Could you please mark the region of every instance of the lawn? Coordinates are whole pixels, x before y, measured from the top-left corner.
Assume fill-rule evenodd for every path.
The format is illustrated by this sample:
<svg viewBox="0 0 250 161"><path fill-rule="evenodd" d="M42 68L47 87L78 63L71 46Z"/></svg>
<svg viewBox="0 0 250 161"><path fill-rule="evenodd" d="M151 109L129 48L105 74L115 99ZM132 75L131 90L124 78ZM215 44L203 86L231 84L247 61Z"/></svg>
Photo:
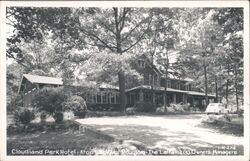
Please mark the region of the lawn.
<svg viewBox="0 0 250 161"><path fill-rule="evenodd" d="M86 152L89 152L94 148L101 148L109 145L110 143L109 141L97 138L88 134L81 132L77 129L69 128L70 129L49 130L47 131L27 132L8 134L7 139L7 155L18 155L16 151L21 151L24 153L28 151L29 154L26 153L26 155L30 155L32 153L29 151L42 151L42 155L69 155L66 153L70 152L70 155L91 155Z"/></svg>
<svg viewBox="0 0 250 161"><path fill-rule="evenodd" d="M145 116L141 115L137 116L104 117L79 119L75 121L86 128L84 130L80 130L73 124L75 126L68 125L63 128L54 128L38 130L31 130L34 132L12 132L8 133L7 142L7 155L19 155L12 149L21 151L25 155L25 151L31 153L30 151L42 151L41 155L243 155L243 135L240 135L229 132L222 132L221 129L209 127L201 123L203 115L197 114L195 115L189 115ZM105 139L104 134L116 138L113 140ZM91 130L95 131L94 134Z"/></svg>

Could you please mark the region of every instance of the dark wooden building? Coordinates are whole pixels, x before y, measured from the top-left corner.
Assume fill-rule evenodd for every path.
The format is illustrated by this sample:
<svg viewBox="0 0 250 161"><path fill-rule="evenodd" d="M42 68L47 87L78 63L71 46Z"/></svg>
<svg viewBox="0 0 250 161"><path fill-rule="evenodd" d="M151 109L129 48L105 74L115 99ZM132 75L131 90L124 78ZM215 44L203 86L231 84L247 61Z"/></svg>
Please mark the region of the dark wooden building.
<svg viewBox="0 0 250 161"><path fill-rule="evenodd" d="M158 107L164 104L163 100L165 89L165 83L166 81L163 72L150 62L146 55L142 55L130 65L139 73L143 76L143 80L141 84L135 84L131 83L130 87L126 91L126 101L127 107L134 106L136 102L140 101L144 101L148 102L154 100L156 106ZM178 78L173 71L170 70L167 81L167 97L168 103L188 103L194 107L198 107L201 109L205 108L205 94L206 93L194 90L192 86L193 80L187 78L183 79ZM19 93L21 93L23 97L23 106L30 106L35 92L40 89L44 87L56 87L60 86L65 85L62 78L49 77L24 74L22 78L21 84L19 88ZM120 103L119 88L111 85L104 84L99 87L98 92L91 92L85 91L83 96L88 104L86 105L96 108L113 106L111 107L119 108ZM214 102L216 96L208 93L209 102Z"/></svg>
<svg viewBox="0 0 250 161"><path fill-rule="evenodd" d="M23 74L20 86L18 91L21 95L23 99L23 106L30 106L34 97L36 91L44 87L58 87L63 85L63 83L62 78L49 77L45 76L40 76L27 74Z"/></svg>
<svg viewBox="0 0 250 161"><path fill-rule="evenodd" d="M146 55L143 54L131 64L143 77L142 85L135 86L131 88L126 90L127 100L127 106L132 106L139 101L143 101L152 102L153 98L157 107L164 105L163 99L165 90L165 83L166 81L163 72L154 65L153 64ZM188 78L182 79L177 76L176 72L169 70L168 73L169 73L167 81L167 89L166 87L168 104L172 103L176 104L177 103L184 103L182 104L188 103L194 107L199 107L200 109L204 109L206 104L205 99L205 93L197 90L192 88L193 80ZM216 96L208 93L209 102L214 102Z"/></svg>

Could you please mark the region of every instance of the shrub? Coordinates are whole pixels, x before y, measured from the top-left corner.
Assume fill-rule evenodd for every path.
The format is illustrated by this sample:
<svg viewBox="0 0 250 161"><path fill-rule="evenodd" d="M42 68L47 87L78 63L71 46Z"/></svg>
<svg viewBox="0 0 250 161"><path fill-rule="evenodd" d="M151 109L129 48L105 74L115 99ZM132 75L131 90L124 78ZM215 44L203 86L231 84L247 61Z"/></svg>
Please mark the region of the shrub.
<svg viewBox="0 0 250 161"><path fill-rule="evenodd" d="M156 111L158 113L165 113L169 112L170 113L181 113L189 110L189 106L190 106L189 104L185 104L179 103L181 104L169 104L171 105L167 107L165 111L165 107L163 106L157 108Z"/></svg>
<svg viewBox="0 0 250 161"><path fill-rule="evenodd" d="M170 104L169 108L168 106L167 108L167 112L173 113L176 112L176 111L173 105Z"/></svg>
<svg viewBox="0 0 250 161"><path fill-rule="evenodd" d="M137 109L133 107L130 107L126 108L126 114L129 115L134 115L136 110Z"/></svg>
<svg viewBox="0 0 250 161"><path fill-rule="evenodd" d="M181 113L185 111L184 108L185 106L181 105L183 104L170 104L170 107L173 107L175 113L176 112L180 112Z"/></svg>
<svg viewBox="0 0 250 161"><path fill-rule="evenodd" d="M143 112L154 112L155 110L153 107L153 106L151 102L137 102L135 105L135 107L136 111Z"/></svg>
<svg viewBox="0 0 250 161"><path fill-rule="evenodd" d="M7 96L7 113L11 113L13 114L15 112L16 108L20 107L21 105L22 107L22 98L19 94L14 96L10 97L12 96ZM9 100L11 101L8 101Z"/></svg>
<svg viewBox="0 0 250 161"><path fill-rule="evenodd" d="M156 108L156 113L164 113L165 111L165 107L163 106L159 107Z"/></svg>
<svg viewBox="0 0 250 161"><path fill-rule="evenodd" d="M63 120L64 116L62 112L57 112L53 115L53 119L54 118L56 123L61 123Z"/></svg>
<svg viewBox="0 0 250 161"><path fill-rule="evenodd" d="M21 123L25 125L30 123L34 118L35 120L35 116L34 111L30 110L26 108L18 108L14 113L14 120L16 124Z"/></svg>
<svg viewBox="0 0 250 161"><path fill-rule="evenodd" d="M64 111L63 105L65 100L70 96L70 93L69 93L62 87L53 88L49 87L44 87L43 89L39 90L36 94L34 99L32 102L33 107L34 107L39 111L45 112L46 113L54 117L55 121L56 120L59 114L55 114L58 113L59 111L59 113ZM43 115L42 117L44 117Z"/></svg>
<svg viewBox="0 0 250 161"><path fill-rule="evenodd" d="M209 123L214 123L215 124L219 122L229 122L233 119L227 114L223 115L209 115L205 116L202 120L202 122Z"/></svg>
<svg viewBox="0 0 250 161"><path fill-rule="evenodd" d="M71 97L67 100L68 101L64 103L64 108L65 110L69 110L73 112L75 116L84 117L85 117L86 112L87 108L87 106L85 101L81 96L77 96L75 95Z"/></svg>
<svg viewBox="0 0 250 161"><path fill-rule="evenodd" d="M45 122L47 117L47 116L46 112L42 111L40 115L41 122Z"/></svg>
<svg viewBox="0 0 250 161"><path fill-rule="evenodd" d="M70 120L74 119L74 115L75 116L73 112L71 111L66 111L62 114L64 114L64 120Z"/></svg>

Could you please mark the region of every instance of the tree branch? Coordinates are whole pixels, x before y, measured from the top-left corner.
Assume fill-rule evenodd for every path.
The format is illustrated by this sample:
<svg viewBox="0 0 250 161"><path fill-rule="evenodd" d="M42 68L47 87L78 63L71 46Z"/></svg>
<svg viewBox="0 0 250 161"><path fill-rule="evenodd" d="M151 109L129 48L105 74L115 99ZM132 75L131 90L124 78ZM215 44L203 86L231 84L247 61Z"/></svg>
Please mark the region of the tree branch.
<svg viewBox="0 0 250 161"><path fill-rule="evenodd" d="M143 20L137 24L134 28L131 29L127 35L123 38L122 38L121 42L122 42L128 38L130 35L131 37L132 32L135 30L142 24L147 20L145 19ZM153 19L151 19L150 24L152 20Z"/></svg>
<svg viewBox="0 0 250 161"><path fill-rule="evenodd" d="M103 45L103 47L107 48L113 52L115 51L112 49L117 48L109 45L103 40L96 35L92 33L90 32L92 31L83 30L85 29L80 28L80 32L81 31L87 35L88 37L89 35L92 40L93 38L95 42L96 40L100 41Z"/></svg>
<svg viewBox="0 0 250 161"><path fill-rule="evenodd" d="M137 40L136 42L126 49L122 50L121 54L122 53L123 53L127 51L133 47L138 43L139 43L144 36L148 30L152 21L152 16L148 24L147 28L141 35Z"/></svg>
<svg viewBox="0 0 250 161"><path fill-rule="evenodd" d="M14 28L15 22L11 20L8 18L7 19L9 21L8 23L7 21L6 24L10 24L9 22L11 22L12 23L11 27L12 25Z"/></svg>
<svg viewBox="0 0 250 161"><path fill-rule="evenodd" d="M124 8L123 10L123 14L121 20L121 26L119 30L122 31L123 27L124 27L126 15L128 12L129 11Z"/></svg>
<svg viewBox="0 0 250 161"><path fill-rule="evenodd" d="M117 34L113 31L115 30L113 30L107 25L102 21L99 19L98 20L100 25L101 25L106 29L115 35Z"/></svg>
<svg viewBox="0 0 250 161"><path fill-rule="evenodd" d="M7 52L7 57L12 58L10 59L14 59L14 61L15 61L19 64L28 69L30 67L24 64L18 60L17 61L16 57L13 57L15 56Z"/></svg>

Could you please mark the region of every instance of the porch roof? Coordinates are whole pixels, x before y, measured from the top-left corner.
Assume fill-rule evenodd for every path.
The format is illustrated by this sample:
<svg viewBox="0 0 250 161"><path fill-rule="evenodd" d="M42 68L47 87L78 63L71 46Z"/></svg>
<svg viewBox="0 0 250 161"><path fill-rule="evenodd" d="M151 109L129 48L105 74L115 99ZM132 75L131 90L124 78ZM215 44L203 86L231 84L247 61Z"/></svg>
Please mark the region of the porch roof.
<svg viewBox="0 0 250 161"><path fill-rule="evenodd" d="M61 85L63 84L62 78L52 77L44 76L32 75L28 74L24 74L23 77L24 77L29 81L32 83L48 84Z"/></svg>
<svg viewBox="0 0 250 161"><path fill-rule="evenodd" d="M151 90L151 86L147 85L142 85L140 86L134 87L130 89L126 90L126 92L132 91L138 89L146 89ZM186 91L182 90L175 89L171 88L167 88L167 91L172 92L186 93ZM160 91L164 91L166 89L163 87L154 87L154 90Z"/></svg>
<svg viewBox="0 0 250 161"><path fill-rule="evenodd" d="M189 94L187 95L201 96L205 96L205 93L201 92L192 91L180 90L171 88L167 88L168 93L169 92L184 93ZM135 87L125 90L127 91L125 92L129 92L137 89L144 89L151 90L151 86L147 85L143 85ZM160 91L164 91L166 89L163 87L154 87L154 90ZM215 97L215 95L209 94L207 95L210 97Z"/></svg>
<svg viewBox="0 0 250 161"><path fill-rule="evenodd" d="M191 91L187 91L187 94L191 95L204 96L205 96L205 93L201 92ZM210 97L217 97L215 95L211 94L206 94Z"/></svg>

